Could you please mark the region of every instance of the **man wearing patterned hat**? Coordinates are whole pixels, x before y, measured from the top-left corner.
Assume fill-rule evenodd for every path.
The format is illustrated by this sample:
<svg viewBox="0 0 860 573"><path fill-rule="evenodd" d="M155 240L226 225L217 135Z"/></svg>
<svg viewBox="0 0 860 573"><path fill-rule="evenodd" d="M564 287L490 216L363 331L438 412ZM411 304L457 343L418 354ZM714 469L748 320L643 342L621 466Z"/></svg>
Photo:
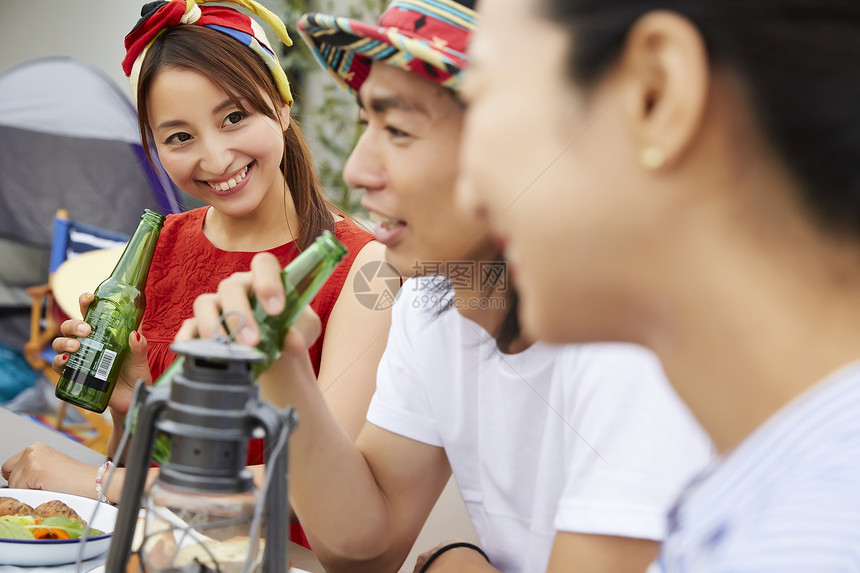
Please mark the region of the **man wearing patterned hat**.
<svg viewBox="0 0 860 573"><path fill-rule="evenodd" d="M317 494L314 472L296 472L292 483L296 504L319 556L370 558L372 563L394 563L407 552L452 469L489 562L470 546L444 544L418 559L429 571L545 571L645 571L665 531L664 512L685 480L707 458L701 431L690 422L692 439L685 444L652 430L644 419L655 413L628 412L611 393L628 387L642 399L663 402L671 427L678 431L688 423L656 366L629 348L605 345L591 358L579 348L558 359L556 353L544 358L562 365L566 385L581 393L578 398L557 400L537 382L521 398L482 395L462 386L485 385L492 394L493 372L510 368L521 372L520 386L494 390L516 394L531 373L522 369L545 348L525 342L516 327L500 364L482 356L491 342L473 350L476 364L448 355L435 337L467 338L456 330L481 327L493 333L506 317L487 311L461 308L424 325L419 311L395 307L389 345L378 372L377 389L358 447L367 463L356 466L371 474L388 503L382 519L351 513L374 505L344 508L343 521L324 514L313 515ZM405 274L428 272L427 260L450 261L462 257L485 259L483 231L452 209L463 111L458 95L469 39L477 24L473 2L448 0L405 0L392 2L376 25L311 13L300 20L298 29L320 63L343 86L358 97L359 118L367 127L345 166L344 177L352 187L365 189L364 206L377 218L376 237L387 246L387 259ZM571 403L599 410L606 424L595 428ZM375 545L350 546L351 516L365 531L351 539L376 539ZM432 355L449 366L429 372L414 362ZM653 466L662 455L664 484L638 464ZM655 453L665 438L679 449L670 455ZM586 398L591 383L603 376L605 386ZM538 407L528 403L544 390L549 393ZM625 430L611 428L613 417L629 424ZM402 298L409 298L412 279L403 286ZM354 497L365 498L356 479ZM678 461L679 452L689 452L689 460ZM516 400L518 412L505 410Z"/></svg>
<svg viewBox="0 0 860 573"><path fill-rule="evenodd" d="M315 552L329 571L397 571L453 472L482 546L448 541L421 556L415 571L511 571L644 572L667 528L666 511L688 478L708 460L708 441L672 391L655 357L643 348L621 344L553 346L532 342L519 332L513 290L492 271L498 269L498 252L470 217L456 209L455 192L464 108L457 95L466 61L465 50L477 21L471 3L448 0L395 0L375 25L315 14L306 15L298 27L318 59L340 83L356 95L364 130L344 169L344 178L351 187L365 190L363 204L376 219L376 238L386 245L386 259L405 274L418 275L406 281L393 308L391 334L377 374L377 387L364 429L354 446L334 421L311 378L299 324L288 335L284 355L261 380L261 386L282 392L271 400L296 407L301 422L290 443L291 501ZM277 277L278 264L255 257L252 289L264 301L280 292L276 279L265 285L260 276ZM244 290L224 288L239 295L221 302L221 310L248 311ZM452 289L427 275L442 273ZM455 273L455 263L467 267L466 274ZM200 333L213 330L198 322Z"/></svg>

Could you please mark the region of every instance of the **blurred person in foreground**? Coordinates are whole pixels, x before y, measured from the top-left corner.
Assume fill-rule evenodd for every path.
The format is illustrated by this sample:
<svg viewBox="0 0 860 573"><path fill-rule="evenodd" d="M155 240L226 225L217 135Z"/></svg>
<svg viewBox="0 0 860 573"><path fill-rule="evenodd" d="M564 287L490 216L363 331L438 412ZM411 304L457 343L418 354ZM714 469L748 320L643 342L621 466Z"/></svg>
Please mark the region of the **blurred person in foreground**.
<svg viewBox="0 0 860 573"><path fill-rule="evenodd" d="M334 77L357 95L364 130L344 169L350 187L365 189L364 206L377 219L376 238L386 246L386 259L405 274L421 275L406 281L394 306L392 328L377 377L377 390L356 446L337 425L313 381L305 347L315 336L303 337L298 327L287 338L287 353L260 381L280 393L279 403L295 406L301 421L291 443L291 499L314 550L329 571L397 571L453 472L481 545L443 543L418 559L416 571L558 571L642 573L655 556L667 526L667 511L683 485L706 464L711 450L706 437L671 390L654 355L638 346L623 344L552 346L534 342L520 333L515 310L516 295L508 286L504 263L475 220L457 211L454 199L464 110L458 96L465 47L478 22L469 2L395 2L390 5L377 26L312 13L300 21L299 30ZM248 311L248 288L260 297L279 296L277 266L271 257L257 256L250 272L225 280L217 296L197 299L194 319L183 327L180 337L213 332L222 311Z"/></svg>
<svg viewBox="0 0 860 573"><path fill-rule="evenodd" d="M492 227L509 260L521 293L523 326L529 334L551 342L630 341L655 350L671 381L722 453L720 462L687 489L672 514L670 532L657 563L670 572L860 572L860 132L860 3L828 0L684 1L493 0L483 3L482 28L471 47L472 64L464 91L469 108L464 146L463 197ZM510 141L529 140L527 152Z"/></svg>

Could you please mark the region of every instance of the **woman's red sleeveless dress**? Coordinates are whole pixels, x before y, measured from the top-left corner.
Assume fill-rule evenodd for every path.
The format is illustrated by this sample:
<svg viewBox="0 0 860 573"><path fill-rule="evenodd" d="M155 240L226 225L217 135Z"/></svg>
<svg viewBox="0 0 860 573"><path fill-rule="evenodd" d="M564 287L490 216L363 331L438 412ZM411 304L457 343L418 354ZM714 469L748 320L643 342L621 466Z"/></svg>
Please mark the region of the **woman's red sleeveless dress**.
<svg viewBox="0 0 860 573"><path fill-rule="evenodd" d="M199 294L215 292L220 281L235 272L248 271L255 252L223 251L212 245L203 233L203 222L208 206L167 217L157 244L145 290L146 308L140 330L147 340L147 351L150 370L155 380L177 357L169 348L182 322L193 315L192 303ZM336 224L335 235L348 248L348 254L310 304L322 321L322 334L309 351L315 374L319 373L322 345L328 319L345 281L356 255L374 237L369 233L344 218ZM293 241L270 250L284 267L297 256L299 252ZM249 446L248 465L264 463L262 440L252 440ZM309 548L307 540L297 523L291 527L291 539Z"/></svg>

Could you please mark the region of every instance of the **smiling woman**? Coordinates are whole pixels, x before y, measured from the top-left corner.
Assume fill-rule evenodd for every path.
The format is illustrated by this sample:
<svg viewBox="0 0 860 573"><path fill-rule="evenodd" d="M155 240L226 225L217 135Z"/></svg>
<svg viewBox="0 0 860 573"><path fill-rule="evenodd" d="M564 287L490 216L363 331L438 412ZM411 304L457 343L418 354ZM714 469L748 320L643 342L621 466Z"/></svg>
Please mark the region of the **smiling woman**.
<svg viewBox="0 0 860 573"><path fill-rule="evenodd" d="M382 260L381 246L368 233L326 200L316 176L313 162L296 121L290 117L292 98L286 77L258 21L229 5L209 6L202 0L146 3L140 20L126 39L127 56L123 64L138 102L141 137L148 150L154 145L169 176L180 188L209 205L167 218L156 248L145 291L147 305L141 328L130 336L132 355L126 363L110 405L116 425L124 421L135 381L156 379L176 358L170 346L182 322L192 314L196 296L217 291L221 279L233 273L250 271L253 255L264 250L273 254L283 268L325 230L332 231L349 252L310 305L323 320L323 335L308 352L319 383L329 389L324 395L349 435L355 436L362 424L374 386L374 376L391 316L389 310L366 308L353 293L354 276L363 264ZM60 458L43 448L29 448L10 465L10 485L39 483L45 488L93 496L96 470L41 463L49 456L54 462ZM61 369L79 345L76 337L90 331L80 320L62 324L63 337L54 341L54 369ZM272 27L284 43L291 44L284 25L272 13L251 0L235 1ZM106 492L107 499L117 501L125 473L120 467ZM249 464L262 463L262 446L257 440L249 450ZM113 432L111 450L117 446L120 432ZM235 333L239 318L234 316L228 324ZM333 384L344 375L351 384ZM83 297L80 304L87 306L92 298Z"/></svg>
<svg viewBox="0 0 860 573"><path fill-rule="evenodd" d="M261 230L269 229L272 235L268 240L261 232L246 235L247 251L271 247L283 243L283 226L299 231L298 214L294 210L285 221L285 177L280 168L285 146L283 133L290 127L289 106L281 102L274 118L255 109L244 96L236 100L227 96L219 85L197 72L168 66L140 91L149 112L145 114L153 126L152 134L163 165L179 187L213 207L207 223L218 230L210 239L217 245L230 245L230 226L234 219L251 219ZM197 104L191 109L184 103L192 99ZM158 57L158 53L151 50L152 57ZM145 72L141 77L145 81L148 77Z"/></svg>

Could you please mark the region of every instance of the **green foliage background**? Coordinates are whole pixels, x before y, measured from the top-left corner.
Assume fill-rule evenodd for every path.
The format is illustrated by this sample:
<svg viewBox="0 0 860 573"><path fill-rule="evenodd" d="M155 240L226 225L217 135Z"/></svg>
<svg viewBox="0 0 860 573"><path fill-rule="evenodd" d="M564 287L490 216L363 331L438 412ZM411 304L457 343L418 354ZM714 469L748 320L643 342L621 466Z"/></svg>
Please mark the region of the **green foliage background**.
<svg viewBox="0 0 860 573"><path fill-rule="evenodd" d="M270 0L265 4L281 17L294 41L293 47L286 49L280 59L290 80L296 99L294 115L299 117L306 135L312 135L317 144L329 153L324 157L315 157L319 176L328 196L343 209L352 214L361 215L360 191L351 190L343 181L342 172L345 161L360 135L357 123L357 109L353 97L346 92L329 77L324 77L322 83L322 97L317 101L311 101L303 87L310 74L325 73L314 58L310 50L300 37L296 28L296 23L303 13L316 12L371 22L376 22L387 4L387 0Z"/></svg>

